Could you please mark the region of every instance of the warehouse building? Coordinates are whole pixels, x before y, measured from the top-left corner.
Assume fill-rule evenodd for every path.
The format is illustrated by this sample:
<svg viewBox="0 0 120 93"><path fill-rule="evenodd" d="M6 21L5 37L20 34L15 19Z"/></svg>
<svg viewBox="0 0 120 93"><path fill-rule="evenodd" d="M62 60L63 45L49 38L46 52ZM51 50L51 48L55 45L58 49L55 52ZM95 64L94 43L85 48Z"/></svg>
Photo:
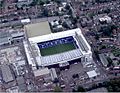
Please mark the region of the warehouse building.
<svg viewBox="0 0 120 93"><path fill-rule="evenodd" d="M3 81L6 83L10 82L14 80L14 77L9 66L10 65L1 65L0 68L1 66L2 78L3 76Z"/></svg>

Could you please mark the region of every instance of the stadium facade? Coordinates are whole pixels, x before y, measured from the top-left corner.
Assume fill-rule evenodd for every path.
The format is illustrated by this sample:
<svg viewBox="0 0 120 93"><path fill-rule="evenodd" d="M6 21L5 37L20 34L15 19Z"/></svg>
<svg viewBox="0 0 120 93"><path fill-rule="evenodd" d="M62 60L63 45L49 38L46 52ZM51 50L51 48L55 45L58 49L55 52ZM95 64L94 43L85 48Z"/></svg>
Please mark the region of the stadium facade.
<svg viewBox="0 0 120 93"><path fill-rule="evenodd" d="M91 63L92 59L92 54L90 45L87 42L80 29L78 28L76 29L74 29L66 31L56 33L52 33L43 35L40 35L36 36L36 35L31 37L27 36L28 37L28 41L25 41L24 44L25 51L28 59L29 64L30 64L34 67L38 66L45 67L43 66L48 66L56 64L59 64L60 66L65 64L69 64L69 60L70 61L78 59L81 59L81 63L82 62L86 64Z"/></svg>

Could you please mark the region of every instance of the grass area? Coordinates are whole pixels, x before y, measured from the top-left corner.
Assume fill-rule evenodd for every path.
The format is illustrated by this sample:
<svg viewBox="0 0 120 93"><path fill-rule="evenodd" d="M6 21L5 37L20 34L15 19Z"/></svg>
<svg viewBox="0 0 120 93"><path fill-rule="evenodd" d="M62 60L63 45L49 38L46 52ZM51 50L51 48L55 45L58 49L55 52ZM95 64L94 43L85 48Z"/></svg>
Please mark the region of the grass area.
<svg viewBox="0 0 120 93"><path fill-rule="evenodd" d="M75 49L76 49L76 45L75 47L74 43L68 43L66 44L60 44L55 46L42 49L40 49L41 54L42 56L46 56L60 53L68 51Z"/></svg>
<svg viewBox="0 0 120 93"><path fill-rule="evenodd" d="M120 48L117 48L113 46L112 49L112 51L110 52L112 52L114 56L119 57L120 55Z"/></svg>

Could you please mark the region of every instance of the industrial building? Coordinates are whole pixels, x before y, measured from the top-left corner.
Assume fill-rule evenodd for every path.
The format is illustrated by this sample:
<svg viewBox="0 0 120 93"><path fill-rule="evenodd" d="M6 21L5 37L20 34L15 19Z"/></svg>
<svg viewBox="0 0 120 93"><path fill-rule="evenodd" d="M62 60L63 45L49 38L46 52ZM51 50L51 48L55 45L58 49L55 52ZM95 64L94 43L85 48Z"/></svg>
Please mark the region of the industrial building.
<svg viewBox="0 0 120 93"><path fill-rule="evenodd" d="M19 40L17 41L24 39L24 32L22 31L10 31L6 30L8 31L4 30L1 30L0 33L1 37L0 35L0 46L8 44L11 44L13 42Z"/></svg>
<svg viewBox="0 0 120 93"><path fill-rule="evenodd" d="M3 79L3 81L6 83L10 82L14 80L14 77L9 66L10 65L2 65L0 66L1 70Z"/></svg>

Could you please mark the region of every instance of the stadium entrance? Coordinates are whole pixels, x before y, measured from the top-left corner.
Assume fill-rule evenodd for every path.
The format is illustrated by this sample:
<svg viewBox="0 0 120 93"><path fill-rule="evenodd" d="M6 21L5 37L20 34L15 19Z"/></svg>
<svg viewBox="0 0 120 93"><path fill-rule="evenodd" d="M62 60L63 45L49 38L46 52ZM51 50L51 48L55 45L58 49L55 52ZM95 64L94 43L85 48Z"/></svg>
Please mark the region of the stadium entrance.
<svg viewBox="0 0 120 93"><path fill-rule="evenodd" d="M81 58L73 60L63 63L57 64L46 66L50 69L51 68L60 68L60 70L62 70L69 69L70 65L81 62Z"/></svg>
<svg viewBox="0 0 120 93"><path fill-rule="evenodd" d="M81 58L77 59L69 61L68 62L70 65L76 63L81 62Z"/></svg>

